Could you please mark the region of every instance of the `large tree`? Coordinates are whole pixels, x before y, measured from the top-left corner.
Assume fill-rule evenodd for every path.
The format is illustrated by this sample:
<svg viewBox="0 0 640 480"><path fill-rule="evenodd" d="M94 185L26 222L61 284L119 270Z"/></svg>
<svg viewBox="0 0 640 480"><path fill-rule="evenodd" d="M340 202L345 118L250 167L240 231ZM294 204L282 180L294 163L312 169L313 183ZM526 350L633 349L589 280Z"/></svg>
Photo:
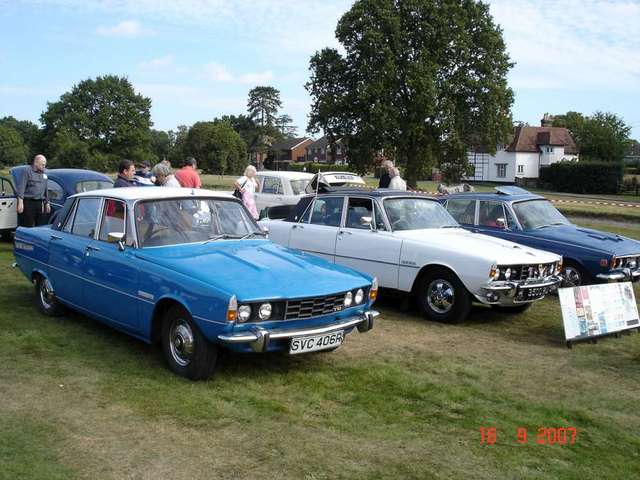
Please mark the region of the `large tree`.
<svg viewBox="0 0 640 480"><path fill-rule="evenodd" d="M234 131L231 125L225 122L196 122L189 130L184 147L186 153L196 158L198 164L205 172L222 174L227 173L239 173L243 166L246 155L246 145L238 133Z"/></svg>
<svg viewBox="0 0 640 480"><path fill-rule="evenodd" d="M24 142L22 137L16 129L1 125L0 126L0 167L4 167L22 164L26 163L29 152L28 146Z"/></svg>
<svg viewBox="0 0 640 480"><path fill-rule="evenodd" d="M274 126L277 116L278 111L282 106L279 89L269 86L258 86L249 91L247 107L249 113L249 117L261 127Z"/></svg>
<svg viewBox="0 0 640 480"><path fill-rule="evenodd" d="M0 119L0 126L14 129L21 137L28 150L28 157L31 158L39 152L41 146L40 143L40 128L34 123L27 120L18 120L11 116Z"/></svg>
<svg viewBox="0 0 640 480"><path fill-rule="evenodd" d="M513 101L513 94L507 83L507 74L512 65L507 54L501 30L493 21L487 4L474 0L358 0L338 22L336 35L344 50L344 56L334 49L324 49L311 59L312 81L307 85L313 101L309 129L319 128L345 137L352 158L353 144L357 144L359 152L384 150L406 165L406 176L409 184L414 185L437 161L443 166L466 163L466 149L474 142L480 141L491 150L508 135L511 129L510 107Z"/></svg>
<svg viewBox="0 0 640 480"><path fill-rule="evenodd" d="M62 95L59 101L48 104L47 109L41 116L45 144L51 148L56 146L55 139L62 135L68 137L69 142L81 142L95 161L109 159L108 164L103 165L102 169L113 168L118 158L129 158L134 160L153 159L150 149L150 128L152 124L150 117L151 100L136 93L127 78L110 75L85 80L74 86L71 91ZM55 149L51 152L54 165L65 165L60 161L64 156Z"/></svg>

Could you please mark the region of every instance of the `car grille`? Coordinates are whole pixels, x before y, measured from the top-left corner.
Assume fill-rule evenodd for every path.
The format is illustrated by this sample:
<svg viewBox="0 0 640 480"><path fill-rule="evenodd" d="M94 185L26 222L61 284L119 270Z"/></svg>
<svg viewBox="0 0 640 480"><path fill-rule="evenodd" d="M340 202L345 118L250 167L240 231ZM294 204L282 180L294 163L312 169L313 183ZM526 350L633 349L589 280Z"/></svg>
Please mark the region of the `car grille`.
<svg viewBox="0 0 640 480"><path fill-rule="evenodd" d="M553 262L548 264L526 265L519 266L520 274L518 278L522 281L528 281L541 279L551 275L554 273L554 266Z"/></svg>
<svg viewBox="0 0 640 480"><path fill-rule="evenodd" d="M313 317L331 313L342 309L344 304L344 300L346 292L341 293L329 296L308 298L295 300L291 300L287 301L285 312L285 320L294 319L301 319Z"/></svg>
<svg viewBox="0 0 640 480"><path fill-rule="evenodd" d="M615 268L626 268L637 269L640 265L640 256L631 256L627 257L621 257L616 259Z"/></svg>

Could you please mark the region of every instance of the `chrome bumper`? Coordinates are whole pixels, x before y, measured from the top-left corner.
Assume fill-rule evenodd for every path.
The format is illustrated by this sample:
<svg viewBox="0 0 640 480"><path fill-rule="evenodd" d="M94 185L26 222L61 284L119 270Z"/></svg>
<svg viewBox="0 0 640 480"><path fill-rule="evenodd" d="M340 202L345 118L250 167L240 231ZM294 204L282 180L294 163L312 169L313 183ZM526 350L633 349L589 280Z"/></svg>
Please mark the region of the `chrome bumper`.
<svg viewBox="0 0 640 480"><path fill-rule="evenodd" d="M484 300L488 303L494 304L507 303L527 303L535 301L543 297L544 295L538 298L532 299L518 299L517 297L519 290L541 288L553 292L562 283L562 277L553 275L537 281L528 282L516 281L499 281L491 282L481 288L485 291Z"/></svg>
<svg viewBox="0 0 640 480"><path fill-rule="evenodd" d="M622 268L624 269L613 270L609 272L596 275L596 279L607 282L632 281L636 281L640 279L640 269L632 270L628 268Z"/></svg>
<svg viewBox="0 0 640 480"><path fill-rule="evenodd" d="M379 317L379 312L374 310L369 310L358 316L346 318L337 323L321 327L297 329L266 329L257 325L251 328L251 330L225 335L220 335L216 338L222 343L237 344L248 343L251 348L257 352L262 352L266 350L268 345L271 340L278 340L289 339L301 336L314 336L355 327L361 332L366 332L373 328L375 318Z"/></svg>

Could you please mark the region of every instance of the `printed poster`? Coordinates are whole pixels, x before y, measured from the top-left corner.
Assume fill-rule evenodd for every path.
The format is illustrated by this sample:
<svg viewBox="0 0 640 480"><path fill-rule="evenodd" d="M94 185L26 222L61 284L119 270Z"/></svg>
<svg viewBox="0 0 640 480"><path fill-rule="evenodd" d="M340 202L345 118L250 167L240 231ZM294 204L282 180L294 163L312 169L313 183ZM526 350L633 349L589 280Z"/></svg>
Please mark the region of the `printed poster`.
<svg viewBox="0 0 640 480"><path fill-rule="evenodd" d="M611 283L558 289L566 340L579 340L613 333L632 328L640 327L638 311L633 286L629 281L624 283Z"/></svg>

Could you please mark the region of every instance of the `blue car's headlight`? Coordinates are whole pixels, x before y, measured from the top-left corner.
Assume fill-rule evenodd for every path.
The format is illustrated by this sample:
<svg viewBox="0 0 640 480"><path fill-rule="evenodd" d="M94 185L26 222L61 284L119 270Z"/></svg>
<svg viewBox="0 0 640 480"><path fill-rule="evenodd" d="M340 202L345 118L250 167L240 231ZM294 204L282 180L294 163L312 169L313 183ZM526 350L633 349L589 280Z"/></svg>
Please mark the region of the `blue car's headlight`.
<svg viewBox="0 0 640 480"><path fill-rule="evenodd" d="M352 305L353 301L353 296L352 292L347 292L344 299L344 303L343 301L345 307L349 307Z"/></svg>
<svg viewBox="0 0 640 480"><path fill-rule="evenodd" d="M363 289L358 289L356 292L354 299L355 300L355 304L357 305L361 304L364 298L364 293Z"/></svg>
<svg viewBox="0 0 640 480"><path fill-rule="evenodd" d="M249 320L251 316L251 307L248 305L241 305L238 309L238 318L240 322L245 322Z"/></svg>
<svg viewBox="0 0 640 480"><path fill-rule="evenodd" d="M261 304L258 311L258 315L261 320L267 320L271 317L272 311L272 305L269 303L265 303Z"/></svg>

